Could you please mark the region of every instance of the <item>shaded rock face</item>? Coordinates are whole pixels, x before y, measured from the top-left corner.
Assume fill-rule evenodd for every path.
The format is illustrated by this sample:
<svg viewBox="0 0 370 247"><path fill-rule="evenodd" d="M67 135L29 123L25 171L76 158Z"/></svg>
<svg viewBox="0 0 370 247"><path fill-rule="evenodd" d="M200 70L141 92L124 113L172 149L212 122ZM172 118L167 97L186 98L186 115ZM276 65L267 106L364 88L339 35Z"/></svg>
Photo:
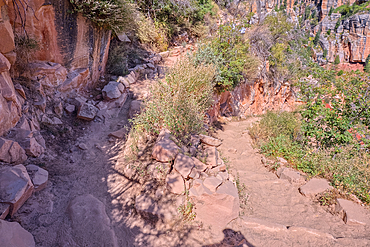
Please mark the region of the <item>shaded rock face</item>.
<svg viewBox="0 0 370 247"><path fill-rule="evenodd" d="M15 126L20 118L21 114L21 105L19 97L21 97L15 89L9 73L10 68L10 64L6 57L0 53L0 136L4 134L7 130Z"/></svg>
<svg viewBox="0 0 370 247"><path fill-rule="evenodd" d="M214 105L208 112L211 123L221 116L243 116L264 114L268 111L292 111L299 102L295 96L294 90L288 83L273 82L263 79L257 79L256 81L250 84L246 83L242 83L236 87L233 91L227 91L214 96Z"/></svg>
<svg viewBox="0 0 370 247"><path fill-rule="evenodd" d="M40 49L34 52L33 57L34 61L45 61L59 64L68 69L69 73L79 69L88 69L88 78L80 82L83 85L75 85L74 89L80 89L81 87L92 86L88 84L95 82L104 72L108 54L111 32L96 27L88 20L80 14L74 14L70 13L72 8L68 0L53 0L49 1L41 0L31 0L27 3L31 6L26 12L26 24L26 29L29 36L37 41ZM15 24L15 33L21 33L21 26L20 18L15 15L12 1L8 1L8 12L9 18L11 25Z"/></svg>

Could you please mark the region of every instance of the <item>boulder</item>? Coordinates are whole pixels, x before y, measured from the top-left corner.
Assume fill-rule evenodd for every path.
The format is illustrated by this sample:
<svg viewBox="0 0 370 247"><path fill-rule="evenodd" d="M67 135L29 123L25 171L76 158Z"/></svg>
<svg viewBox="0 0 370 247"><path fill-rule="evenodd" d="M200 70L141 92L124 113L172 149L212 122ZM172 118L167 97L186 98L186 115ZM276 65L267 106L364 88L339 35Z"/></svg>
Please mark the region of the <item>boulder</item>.
<svg viewBox="0 0 370 247"><path fill-rule="evenodd" d="M193 197L195 196L199 196L203 194L212 194L212 193L208 188L204 186L203 181L204 180L198 179L194 179L193 184L193 185L189 190L189 196Z"/></svg>
<svg viewBox="0 0 370 247"><path fill-rule="evenodd" d="M25 150L27 155L33 156L34 157L38 157L45 151L44 147L39 144L34 137L32 137L24 140L19 143Z"/></svg>
<svg viewBox="0 0 370 247"><path fill-rule="evenodd" d="M22 228L18 222L9 222L2 220L0 220L0 242L1 247L35 247L35 243L34 238L31 233L30 233L23 228Z"/></svg>
<svg viewBox="0 0 370 247"><path fill-rule="evenodd" d="M205 171L208 167L208 166L196 158L194 157L192 157L194 164L196 170L200 172L201 172Z"/></svg>
<svg viewBox="0 0 370 247"><path fill-rule="evenodd" d="M125 128L122 128L116 131L110 133L108 136L114 137L120 139L122 139L127 136L128 133L127 128L123 127Z"/></svg>
<svg viewBox="0 0 370 247"><path fill-rule="evenodd" d="M54 88L61 85L67 78L67 69L60 64L51 62L41 61L37 61L39 62L34 62L29 64L29 73L25 76L33 80L37 81L46 88L44 89L50 88Z"/></svg>
<svg viewBox="0 0 370 247"><path fill-rule="evenodd" d="M76 198L71 201L68 207L68 211L72 224L73 232L73 236L76 243L80 246L85 246L98 247L102 246L111 247L118 247L117 239L109 218L106 213L105 206L100 200L89 194L76 197Z"/></svg>
<svg viewBox="0 0 370 247"><path fill-rule="evenodd" d="M12 51L15 49L14 36L12 26L9 21L9 20L1 22L0 23L0 34L1 32L0 41L0 53L7 53Z"/></svg>
<svg viewBox="0 0 370 247"><path fill-rule="evenodd" d="M122 83L114 81L110 81L103 89L102 91L103 97L106 100L110 100L117 99L121 96L125 89L125 87Z"/></svg>
<svg viewBox="0 0 370 247"><path fill-rule="evenodd" d="M321 193L327 190L329 190L333 188L334 187L330 186L328 181L324 179L312 178L311 180L304 185L299 188L300 193L308 197L313 197L317 194Z"/></svg>
<svg viewBox="0 0 370 247"><path fill-rule="evenodd" d="M203 182L203 185L211 191L211 192L215 192L218 186L222 184L222 179L215 177L210 177L206 178Z"/></svg>
<svg viewBox="0 0 370 247"><path fill-rule="evenodd" d="M205 144L210 146L214 146L217 147L221 145L222 143L222 141L218 139L208 136L201 134L198 136L200 137L200 141Z"/></svg>
<svg viewBox="0 0 370 247"><path fill-rule="evenodd" d="M370 224L370 213L363 207L351 201L343 199L337 199L337 202L335 210L337 213L341 212L343 216L343 220L346 224L351 225L363 225Z"/></svg>
<svg viewBox="0 0 370 247"><path fill-rule="evenodd" d="M128 114L128 118L130 119L134 117L139 114L140 114L142 105L142 102L138 100L133 100L130 105L130 108Z"/></svg>
<svg viewBox="0 0 370 247"><path fill-rule="evenodd" d="M163 162L168 162L174 160L177 155L178 154L180 149L170 138L170 132L167 130L162 130L158 137L156 142L153 148L152 155L152 157L158 161Z"/></svg>
<svg viewBox="0 0 370 247"><path fill-rule="evenodd" d="M29 175L34 186L34 191L36 192L41 190L45 188L47 184L48 180L48 171L35 165L34 165L30 164L32 165L27 165L26 168Z"/></svg>
<svg viewBox="0 0 370 247"><path fill-rule="evenodd" d="M66 112L70 114L71 112L72 114L75 110L75 106L70 104L66 104L65 108Z"/></svg>
<svg viewBox="0 0 370 247"><path fill-rule="evenodd" d="M87 103L83 103L79 108L77 116L78 118L89 121L93 120L97 114L99 110L98 108L91 104Z"/></svg>
<svg viewBox="0 0 370 247"><path fill-rule="evenodd" d="M34 187L28 174L26 168L22 165L15 165L17 166L2 168L0 171L0 202L10 204L10 213L12 217L14 214L24 203L32 194Z"/></svg>
<svg viewBox="0 0 370 247"><path fill-rule="evenodd" d="M216 192L211 194L207 193L203 193L197 196L192 196L195 206L196 220L203 222L204 225L209 226L216 230L221 230L225 228L228 223L239 216L239 200L238 193L237 189L232 182L227 181L219 187Z"/></svg>
<svg viewBox="0 0 370 247"><path fill-rule="evenodd" d="M0 161L2 161L8 163L12 163L19 164L24 162L27 158L25 150L20 146L17 142L1 138L0 139Z"/></svg>
<svg viewBox="0 0 370 247"><path fill-rule="evenodd" d="M131 41L125 33L121 33L117 34L118 39L122 42L129 43L131 43Z"/></svg>
<svg viewBox="0 0 370 247"><path fill-rule="evenodd" d="M192 170L195 165L193 160L192 158L181 153L179 153L176 157L175 161L174 162L174 169L180 173L184 178L188 178L188 177Z"/></svg>
<svg viewBox="0 0 370 247"><path fill-rule="evenodd" d="M171 193L180 195L181 194L185 193L184 180L182 177L178 172L174 171L171 172L171 173L167 175L166 180L167 188Z"/></svg>
<svg viewBox="0 0 370 247"><path fill-rule="evenodd" d="M14 85L14 87L15 89L22 98L26 99L26 95L24 90L22 86L19 84L18 84Z"/></svg>

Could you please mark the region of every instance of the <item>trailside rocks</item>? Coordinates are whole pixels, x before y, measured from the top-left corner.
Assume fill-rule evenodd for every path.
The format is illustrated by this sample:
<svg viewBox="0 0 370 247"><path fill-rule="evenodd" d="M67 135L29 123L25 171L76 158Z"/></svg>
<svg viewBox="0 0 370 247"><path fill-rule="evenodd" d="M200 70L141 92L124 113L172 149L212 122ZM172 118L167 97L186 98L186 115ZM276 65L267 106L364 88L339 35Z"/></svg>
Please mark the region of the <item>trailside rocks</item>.
<svg viewBox="0 0 370 247"><path fill-rule="evenodd" d="M184 178L188 178L188 177L192 170L195 165L193 159L190 157L183 154L179 153L176 158L174 164L174 169L180 173Z"/></svg>
<svg viewBox="0 0 370 247"><path fill-rule="evenodd" d="M312 178L314 179L312 179L304 185L299 188L300 193L308 197L314 197L315 195L325 191L333 188L334 187L330 186L328 181L324 179Z"/></svg>
<svg viewBox="0 0 370 247"><path fill-rule="evenodd" d="M203 193L199 195L192 197L196 206L195 209L196 216L196 220L202 221L204 225L210 226L215 229L221 230L225 228L228 223L239 216L239 200L238 193L237 189L231 181L227 181L217 188L216 193Z"/></svg>
<svg viewBox="0 0 370 247"><path fill-rule="evenodd" d="M68 207L68 211L72 224L74 239L78 245L83 246L95 246L118 247L117 239L111 224L111 222L105 211L105 205L99 200L93 196L89 194L76 197L76 198L71 201Z"/></svg>
<svg viewBox="0 0 370 247"><path fill-rule="evenodd" d="M122 94L125 90L125 86L122 83L114 81L110 81L103 89L102 91L103 97L104 99L109 100L118 99Z"/></svg>
<svg viewBox="0 0 370 247"><path fill-rule="evenodd" d="M179 194L183 194L185 191L184 180L182 176L176 171L172 171L172 173L168 174L165 181L166 181L167 187L167 188L171 193L181 195Z"/></svg>
<svg viewBox="0 0 370 247"><path fill-rule="evenodd" d="M170 132L165 129L160 132L157 141L153 148L152 155L153 158L161 162L168 162L174 160L180 149L170 138Z"/></svg>
<svg viewBox="0 0 370 247"><path fill-rule="evenodd" d="M339 213L342 213L343 219L344 222L349 225L363 225L370 224L370 213L365 209L359 205L351 201L343 199L337 199L337 203L336 206L335 211Z"/></svg>
<svg viewBox="0 0 370 247"><path fill-rule="evenodd" d="M22 165L17 165L13 167L7 167L0 170L0 202L9 204L11 205L10 210L10 214L13 215L23 204L32 194L34 187L28 174L26 168Z"/></svg>
<svg viewBox="0 0 370 247"><path fill-rule="evenodd" d="M23 228L22 228L18 222L9 222L2 220L0 220L0 246L3 247L35 247L35 242L33 237L32 234L27 231Z"/></svg>
<svg viewBox="0 0 370 247"><path fill-rule="evenodd" d="M304 181L299 172L291 168L282 167L278 169L276 173L279 178L281 179L285 179L289 181L290 183L295 184L304 182Z"/></svg>
<svg viewBox="0 0 370 247"><path fill-rule="evenodd" d="M221 145L222 143L222 141L218 139L208 136L201 134L198 136L200 137L200 141L205 144L210 146L214 146L217 147Z"/></svg>
<svg viewBox="0 0 370 247"><path fill-rule="evenodd" d="M25 150L16 142L11 140L3 139L5 138L0 138L0 161L2 161L8 163L12 163L19 164L24 162L27 158Z"/></svg>
<svg viewBox="0 0 370 247"><path fill-rule="evenodd" d="M97 114L99 110L98 108L91 104L87 103L82 103L78 110L78 112L77 117L84 120L90 121L94 119Z"/></svg>
<svg viewBox="0 0 370 247"><path fill-rule="evenodd" d="M26 166L27 171L31 179L34 186L34 191L36 192L41 190L45 188L47 184L48 180L48 171L35 165L31 165L33 164Z"/></svg>

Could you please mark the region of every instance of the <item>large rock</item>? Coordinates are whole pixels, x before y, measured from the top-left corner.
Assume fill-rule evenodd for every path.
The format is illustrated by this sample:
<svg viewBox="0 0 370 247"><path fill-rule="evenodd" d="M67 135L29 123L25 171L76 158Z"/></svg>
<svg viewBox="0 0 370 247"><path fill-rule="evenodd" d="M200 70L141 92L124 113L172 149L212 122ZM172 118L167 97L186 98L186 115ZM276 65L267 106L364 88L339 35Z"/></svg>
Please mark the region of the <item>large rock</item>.
<svg viewBox="0 0 370 247"><path fill-rule="evenodd" d="M18 98L11 78L8 71L9 65L9 61L5 57L0 54L0 64L2 64L1 69L4 72L0 72L0 137L7 131L11 128L14 127L20 118L21 114L21 104Z"/></svg>
<svg viewBox="0 0 370 247"><path fill-rule="evenodd" d="M29 68L29 73L27 76L31 79L37 81L43 85L43 87L50 88L54 88L62 84L67 78L67 69L62 66L61 64L50 62L33 62L35 63L30 63Z"/></svg>
<svg viewBox="0 0 370 247"><path fill-rule="evenodd" d="M337 199L336 212L342 212L343 214L343 220L346 224L351 225L363 225L370 224L370 213L366 209L355 203L351 201L343 199Z"/></svg>
<svg viewBox="0 0 370 247"><path fill-rule="evenodd" d="M184 178L188 178L188 177L195 165L193 160L192 158L181 153L179 153L176 157L175 161L174 162L174 169L180 173Z"/></svg>
<svg viewBox="0 0 370 247"><path fill-rule="evenodd" d="M317 194L321 193L327 190L329 190L333 188L334 187L330 186L328 181L324 179L312 178L311 180L304 185L299 188L300 193L308 197L313 197Z"/></svg>
<svg viewBox="0 0 370 247"><path fill-rule="evenodd" d="M179 152L179 148L170 138L170 133L169 131L165 129L161 131L153 148L152 155L153 158L161 162L168 162L174 160L177 155Z"/></svg>
<svg viewBox="0 0 370 247"><path fill-rule="evenodd" d="M94 119L97 114L99 110L98 108L91 104L87 103L83 103L79 108L78 112L77 117L81 119L90 121Z"/></svg>
<svg viewBox="0 0 370 247"><path fill-rule="evenodd" d="M24 162L27 158L25 150L16 142L13 141L0 138L0 161L11 163L19 164Z"/></svg>
<svg viewBox="0 0 370 247"><path fill-rule="evenodd" d="M30 233L20 226L18 222L9 222L2 220L0 220L0 246L3 247L35 247L35 242L33 237L31 233Z"/></svg>
<svg viewBox="0 0 370 247"><path fill-rule="evenodd" d="M3 53L7 53L12 51L15 49L14 36L12 26L9 21L9 20L1 22L0 23L0 52Z"/></svg>
<svg viewBox="0 0 370 247"><path fill-rule="evenodd" d="M203 193L197 196L191 196L194 200L195 206L196 219L202 222L207 226L209 226L217 230L223 230L228 223L239 216L239 200L238 193L237 189L231 181L227 181L219 187L216 192L211 194L207 193Z"/></svg>
<svg viewBox="0 0 370 247"><path fill-rule="evenodd" d="M166 181L167 187L167 188L171 193L181 195L179 194L183 194L185 191L185 187L184 180L181 175L177 172L176 171L172 171L172 173L168 174L165 181Z"/></svg>
<svg viewBox="0 0 370 247"><path fill-rule="evenodd" d="M26 168L22 165L17 165L13 167L7 167L0 170L0 202L6 203L11 205L10 210L10 214L13 215L24 203L32 194L34 187L28 174Z"/></svg>
<svg viewBox="0 0 370 247"><path fill-rule="evenodd" d="M0 219L3 220L4 220L9 213L10 211L10 205L5 203L0 203Z"/></svg>
<svg viewBox="0 0 370 247"><path fill-rule="evenodd" d="M24 140L19 143L25 150L27 155L29 155L35 157L39 157L45 150L43 146L39 144L35 138L33 137L32 137Z"/></svg>
<svg viewBox="0 0 370 247"><path fill-rule="evenodd" d="M125 87L122 83L114 81L110 81L103 89L102 92L104 99L109 100L117 99L121 96L125 89Z"/></svg>
<svg viewBox="0 0 370 247"><path fill-rule="evenodd" d="M92 195L88 194L77 197L71 201L68 207L68 212L72 222L73 233L74 239L79 246L99 247L103 246L108 247L118 247L117 239L109 218L106 213L104 204Z"/></svg>
<svg viewBox="0 0 370 247"><path fill-rule="evenodd" d="M208 136L201 134L199 136L202 143L207 144L205 145L215 146L217 147L221 145L222 143L222 141L218 139Z"/></svg>
<svg viewBox="0 0 370 247"><path fill-rule="evenodd" d="M216 167L218 164L218 152L216 148L217 147L210 146L205 148L206 158L206 164L211 167Z"/></svg>
<svg viewBox="0 0 370 247"><path fill-rule="evenodd" d="M45 188L47 184L48 180L48 171L35 165L30 164L32 165L26 165L27 172L28 172L34 186L34 191L36 192L41 190Z"/></svg>

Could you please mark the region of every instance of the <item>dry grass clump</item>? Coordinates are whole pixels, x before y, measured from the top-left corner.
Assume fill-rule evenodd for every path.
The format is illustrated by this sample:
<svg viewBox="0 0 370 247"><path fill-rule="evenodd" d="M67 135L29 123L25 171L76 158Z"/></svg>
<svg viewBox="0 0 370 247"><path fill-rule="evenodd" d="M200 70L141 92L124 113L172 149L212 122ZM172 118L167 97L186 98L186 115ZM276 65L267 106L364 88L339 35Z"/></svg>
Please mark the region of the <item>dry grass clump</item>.
<svg viewBox="0 0 370 247"><path fill-rule="evenodd" d="M158 22L155 22L149 18L142 16L139 22L138 23L137 36L141 42L143 44L149 46L149 48L155 51L159 52L166 51L168 47L168 41L167 36L168 30L166 30L164 26Z"/></svg>
<svg viewBox="0 0 370 247"><path fill-rule="evenodd" d="M145 102L145 108L142 114L136 117L134 121L134 129L137 131L143 131L147 133L158 133L163 128L169 129L173 135L181 140L186 136L190 134L199 133L204 126L205 114L212 102L213 86L214 88L213 78L215 74L215 68L210 65L204 65L194 66L192 62L187 59L182 59L169 71L164 80L160 80L153 84L151 88L151 98Z"/></svg>

